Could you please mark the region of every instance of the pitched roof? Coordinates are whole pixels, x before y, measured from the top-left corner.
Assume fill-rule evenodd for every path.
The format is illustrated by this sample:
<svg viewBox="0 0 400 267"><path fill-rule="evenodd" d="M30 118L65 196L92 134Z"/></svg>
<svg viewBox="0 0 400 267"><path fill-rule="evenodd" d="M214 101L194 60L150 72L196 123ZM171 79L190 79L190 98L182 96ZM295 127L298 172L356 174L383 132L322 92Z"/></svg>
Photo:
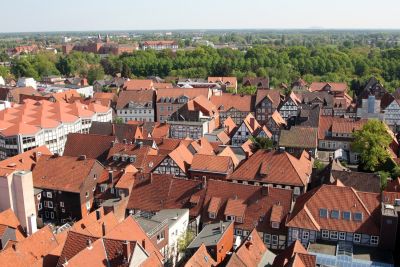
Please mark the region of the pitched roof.
<svg viewBox="0 0 400 267"><path fill-rule="evenodd" d="M108 152L112 146L112 142L116 141L116 136L110 136L91 134L69 133L67 139L63 155L68 156L78 157L81 155L85 155L89 158L96 159L102 162L106 159Z"/></svg>
<svg viewBox="0 0 400 267"><path fill-rule="evenodd" d="M285 120L282 117L278 111L276 111L271 115L271 119L279 126L282 126L287 124Z"/></svg>
<svg viewBox="0 0 400 267"><path fill-rule="evenodd" d="M109 135L116 136L119 142L123 142L124 139L128 140L126 141L131 141L136 139L137 138L143 138L143 137L142 133L137 125L125 124L119 124L108 122L92 122L89 132L90 134L105 135Z"/></svg>
<svg viewBox="0 0 400 267"><path fill-rule="evenodd" d="M178 147L168 154L169 157L178 165L181 170L186 172L188 168L192 163L193 159L193 155L192 154L188 149L187 147L182 144L181 143Z"/></svg>
<svg viewBox="0 0 400 267"><path fill-rule="evenodd" d="M299 240L297 240L294 242L277 256L273 262L273 266L280 267L298 266L301 267L315 267L316 265L316 257L317 256L308 254L307 250L304 248ZM298 262L295 265L294 262Z"/></svg>
<svg viewBox="0 0 400 267"><path fill-rule="evenodd" d="M232 135L235 130L237 127L237 126L231 117L229 117L222 123L225 125L223 125L228 135Z"/></svg>
<svg viewBox="0 0 400 267"><path fill-rule="evenodd" d="M235 153L230 146L226 146L218 155L219 156L225 156L230 157L235 168L238 166L241 161Z"/></svg>
<svg viewBox="0 0 400 267"><path fill-rule="evenodd" d="M323 91L326 86L330 86L331 89L329 90L336 92L343 92L347 91L348 87L346 83L325 82L324 82L312 82L310 86L309 87L309 91L313 92L316 91Z"/></svg>
<svg viewBox="0 0 400 267"><path fill-rule="evenodd" d="M216 106L219 111L227 111L233 108L239 111L244 112L252 112L254 108L255 96L251 95L242 95L238 94L224 93L223 95L217 96L215 95L211 96L210 101Z"/></svg>
<svg viewBox="0 0 400 267"><path fill-rule="evenodd" d="M189 98L190 99L194 99L197 95L202 95L208 98L209 92L209 88L172 88L170 89L166 89L158 90L157 93L157 102L159 103L163 103L168 97L170 101L173 97L175 102L177 103L178 98L181 96L185 96Z"/></svg>
<svg viewBox="0 0 400 267"><path fill-rule="evenodd" d="M208 252L205 245L203 243L183 266L188 267L212 267L217 266L217 263Z"/></svg>
<svg viewBox="0 0 400 267"><path fill-rule="evenodd" d="M116 109L121 109L126 108L126 106L130 103L132 103L136 105L140 105L145 106L149 108L152 108L153 102L153 98L155 94L155 91L151 90L137 90L133 91L123 91L119 94L116 106ZM150 104L150 106L147 105Z"/></svg>
<svg viewBox="0 0 400 267"><path fill-rule="evenodd" d="M22 227L18 219L15 214L11 209L8 209L1 212L0 213L0 226L3 226L12 228L16 230L15 234L16 234L15 240L13 241L19 241L23 240L26 236Z"/></svg>
<svg viewBox="0 0 400 267"><path fill-rule="evenodd" d="M31 171L34 166L41 155L52 155L52 154L46 146L41 146L36 148L35 148L22 153L12 157L10 157L4 160L0 161L0 168L4 168L12 170L25 171Z"/></svg>
<svg viewBox="0 0 400 267"><path fill-rule="evenodd" d="M284 221L291 208L292 194L291 190L278 188L253 186L216 180L208 180L205 198L203 204L203 213L201 218L204 223L226 219L226 215L243 214L243 223L235 223L235 227L246 230L253 230L255 226L259 232L267 232L280 233L285 231ZM283 207L282 214L282 218L279 229L275 229L271 227L270 219L273 206L278 203ZM215 219L210 219L208 213L210 209L217 214ZM230 212L235 214L228 214Z"/></svg>
<svg viewBox="0 0 400 267"><path fill-rule="evenodd" d="M154 212L169 208L190 208L190 216L197 216L199 213L205 191L202 187L202 181L181 179L175 178L171 175L162 175L152 174L150 178L140 181L133 187L127 207L127 209L136 209L144 211L150 211ZM200 201L197 205L193 206L189 203L192 195L200 196Z"/></svg>
<svg viewBox="0 0 400 267"><path fill-rule="evenodd" d="M229 84L231 86L235 86L237 83L237 78L235 77L208 77L208 82L213 83L218 83Z"/></svg>
<svg viewBox="0 0 400 267"><path fill-rule="evenodd" d="M97 165L101 165L94 159L80 159L79 157L61 156L54 156L42 155L39 159L32 173L34 187L65 191L70 192L75 192L79 193L83 182L88 178L90 172Z"/></svg>
<svg viewBox="0 0 400 267"><path fill-rule="evenodd" d="M267 249L263 241L258 233L256 229L253 229L249 235L241 245L237 249L233 254L238 258L236 260L231 258L228 262L226 266L229 267L235 267L239 266L248 267L252 267L261 266L264 255L267 251Z"/></svg>
<svg viewBox="0 0 400 267"><path fill-rule="evenodd" d="M380 195L375 193L359 192L350 187L330 185L322 185L322 186L306 193L298 198L291 214L287 222L287 226L308 229L318 230L323 229L347 232L362 233L372 235L379 235L379 227L377 223L379 220L379 213L375 212L380 206ZM348 221L341 216L344 211L351 212L352 215L357 212L362 213L362 221L357 221L352 218ZM340 211L340 215L339 219L331 218L331 210L336 210ZM320 216L320 209L327 209L329 215L325 218Z"/></svg>
<svg viewBox="0 0 400 267"><path fill-rule="evenodd" d="M265 89L258 89L256 95L256 100L255 105L257 105L263 100L266 98L268 98L272 103L272 107L276 109L280 105L281 99L281 94L279 90Z"/></svg>
<svg viewBox="0 0 400 267"><path fill-rule="evenodd" d="M125 81L123 88L126 90L149 90L153 88L153 81L151 80L147 80L133 79L131 80Z"/></svg>
<svg viewBox="0 0 400 267"><path fill-rule="evenodd" d="M304 186L307 184L312 171L310 160L304 159L298 159L286 152L271 151L263 150L259 150L245 162L231 175L230 179L235 180L247 180L260 181L268 183L274 183L288 185Z"/></svg>
<svg viewBox="0 0 400 267"><path fill-rule="evenodd" d="M228 173L229 169L232 164L232 160L231 157L210 155L195 154L193 157L192 163L190 167L190 171L199 171L217 173Z"/></svg>
<svg viewBox="0 0 400 267"><path fill-rule="evenodd" d="M279 147L290 147L305 148L309 148L316 149L318 142L317 136L318 130L317 128L295 126L290 128L290 130L282 130L280 134L279 143Z"/></svg>

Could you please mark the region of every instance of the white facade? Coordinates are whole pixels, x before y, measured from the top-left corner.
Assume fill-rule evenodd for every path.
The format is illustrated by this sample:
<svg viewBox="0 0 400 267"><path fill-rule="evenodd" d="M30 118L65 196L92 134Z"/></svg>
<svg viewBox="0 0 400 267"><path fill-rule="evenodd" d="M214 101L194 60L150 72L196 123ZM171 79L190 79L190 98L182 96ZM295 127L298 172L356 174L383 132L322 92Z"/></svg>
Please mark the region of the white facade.
<svg viewBox="0 0 400 267"><path fill-rule="evenodd" d="M4 86L5 85L5 81L3 77L1 75L0 78L0 86Z"/></svg>
<svg viewBox="0 0 400 267"><path fill-rule="evenodd" d="M149 104L143 105L133 103L129 103L125 108L121 109L117 109L117 116L123 120L123 122L127 122L131 120L150 122L154 122L155 114L152 105L151 101Z"/></svg>
<svg viewBox="0 0 400 267"><path fill-rule="evenodd" d="M37 82L32 78L31 78L22 77L18 79L17 83L17 87L34 87L32 88L37 89Z"/></svg>
<svg viewBox="0 0 400 267"><path fill-rule="evenodd" d="M33 234L36 230L36 226L34 221L32 226L31 215L36 216L36 210L34 196L32 172L20 171L18 172L14 172L0 178L0 211L5 211L3 210L9 209L13 210L15 214L20 222L22 227L29 233L27 234Z"/></svg>
<svg viewBox="0 0 400 267"><path fill-rule="evenodd" d="M73 90L87 98L89 97L93 97L94 91L93 86L77 87L79 86L57 86L41 85L44 87L44 91L47 93L58 93L66 91Z"/></svg>

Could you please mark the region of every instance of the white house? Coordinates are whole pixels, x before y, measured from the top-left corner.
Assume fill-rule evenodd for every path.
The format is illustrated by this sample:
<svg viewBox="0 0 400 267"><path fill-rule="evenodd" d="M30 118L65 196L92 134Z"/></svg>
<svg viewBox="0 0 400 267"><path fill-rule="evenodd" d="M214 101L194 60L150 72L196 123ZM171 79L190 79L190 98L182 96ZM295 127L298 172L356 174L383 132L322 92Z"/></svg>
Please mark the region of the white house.
<svg viewBox="0 0 400 267"><path fill-rule="evenodd" d="M37 82L32 78L22 77L18 79L17 84L16 86L19 87L34 87L32 88L37 89Z"/></svg>

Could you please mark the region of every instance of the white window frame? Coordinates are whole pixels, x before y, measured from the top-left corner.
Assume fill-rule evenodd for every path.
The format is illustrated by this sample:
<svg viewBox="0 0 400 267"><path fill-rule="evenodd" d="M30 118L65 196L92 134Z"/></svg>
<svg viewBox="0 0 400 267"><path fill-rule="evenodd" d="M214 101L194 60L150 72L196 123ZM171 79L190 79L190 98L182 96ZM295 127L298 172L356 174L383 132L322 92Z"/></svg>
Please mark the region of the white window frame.
<svg viewBox="0 0 400 267"><path fill-rule="evenodd" d="M337 240L338 238L338 232L336 231L330 231L329 238L333 240Z"/></svg>
<svg viewBox="0 0 400 267"><path fill-rule="evenodd" d="M379 236L371 236L370 240L370 244L373 245L378 245L379 243Z"/></svg>
<svg viewBox="0 0 400 267"><path fill-rule="evenodd" d="M53 207L53 202L52 201L48 201L48 208L53 208L54 206Z"/></svg>
<svg viewBox="0 0 400 267"><path fill-rule="evenodd" d="M327 230L322 230L321 237L324 239L329 239L329 231Z"/></svg>
<svg viewBox="0 0 400 267"><path fill-rule="evenodd" d="M278 235L272 235L272 245L274 246L278 245L279 242Z"/></svg>
<svg viewBox="0 0 400 267"><path fill-rule="evenodd" d="M54 212L50 212L50 218L53 219L54 219Z"/></svg>
<svg viewBox="0 0 400 267"><path fill-rule="evenodd" d="M242 223L243 221L242 217L238 216L237 218L236 216L236 222L238 223Z"/></svg>
<svg viewBox="0 0 400 267"><path fill-rule="evenodd" d="M302 238L303 239L308 240L310 236L310 232L308 231L304 231L303 229Z"/></svg>
<svg viewBox="0 0 400 267"><path fill-rule="evenodd" d="M361 234L355 233L354 232L353 238L353 242L356 243L360 243L361 241Z"/></svg>
<svg viewBox="0 0 400 267"><path fill-rule="evenodd" d="M52 192L46 192L46 197L48 198L52 198Z"/></svg>
<svg viewBox="0 0 400 267"><path fill-rule="evenodd" d="M243 233L243 230L241 229L236 229L236 235L240 235L240 237Z"/></svg>
<svg viewBox="0 0 400 267"><path fill-rule="evenodd" d="M229 221L235 221L235 216L231 215L226 215L226 220Z"/></svg>
<svg viewBox="0 0 400 267"><path fill-rule="evenodd" d="M299 237L299 230L297 229L293 229L292 232L292 239L297 240Z"/></svg>
<svg viewBox="0 0 400 267"><path fill-rule="evenodd" d="M213 212L209 212L209 218L211 219L215 219L216 218L216 214Z"/></svg>
<svg viewBox="0 0 400 267"><path fill-rule="evenodd" d="M42 204L40 201L38 204L38 211L42 210L43 206L42 208Z"/></svg>
<svg viewBox="0 0 400 267"><path fill-rule="evenodd" d="M269 244L267 245L271 244L271 234L264 234L264 243Z"/></svg>
<svg viewBox="0 0 400 267"><path fill-rule="evenodd" d="M60 203L60 207L64 207L64 202L61 201Z"/></svg>
<svg viewBox="0 0 400 267"><path fill-rule="evenodd" d="M248 236L250 232L247 230L243 230L243 236Z"/></svg>
<svg viewBox="0 0 400 267"><path fill-rule="evenodd" d="M342 240L346 240L346 233L344 232L339 232L339 240L344 241Z"/></svg>
<svg viewBox="0 0 400 267"><path fill-rule="evenodd" d="M279 229L280 223L278 222L272 222L271 225L271 227L275 229Z"/></svg>
<svg viewBox="0 0 400 267"><path fill-rule="evenodd" d="M41 200L41 194L38 194L37 197L38 200Z"/></svg>

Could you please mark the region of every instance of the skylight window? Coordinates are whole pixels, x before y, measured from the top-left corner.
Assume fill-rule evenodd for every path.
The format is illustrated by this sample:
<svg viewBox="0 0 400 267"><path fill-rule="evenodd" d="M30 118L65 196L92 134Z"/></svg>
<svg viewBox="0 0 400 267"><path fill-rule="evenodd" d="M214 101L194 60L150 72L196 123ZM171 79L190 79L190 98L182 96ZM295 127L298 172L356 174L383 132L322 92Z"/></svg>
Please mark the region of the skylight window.
<svg viewBox="0 0 400 267"><path fill-rule="evenodd" d="M348 222L351 218L351 212L347 211L344 211L342 215L344 220L348 220Z"/></svg>
<svg viewBox="0 0 400 267"><path fill-rule="evenodd" d="M331 213L331 218L335 219L339 219L340 213L338 210L332 210Z"/></svg>
<svg viewBox="0 0 400 267"><path fill-rule="evenodd" d="M320 216L322 218L327 218L328 213L327 209L322 208L322 209L319 210Z"/></svg>
<svg viewBox="0 0 400 267"><path fill-rule="evenodd" d="M356 221L362 221L363 217L363 214L360 212L355 212L353 215L353 220Z"/></svg>

